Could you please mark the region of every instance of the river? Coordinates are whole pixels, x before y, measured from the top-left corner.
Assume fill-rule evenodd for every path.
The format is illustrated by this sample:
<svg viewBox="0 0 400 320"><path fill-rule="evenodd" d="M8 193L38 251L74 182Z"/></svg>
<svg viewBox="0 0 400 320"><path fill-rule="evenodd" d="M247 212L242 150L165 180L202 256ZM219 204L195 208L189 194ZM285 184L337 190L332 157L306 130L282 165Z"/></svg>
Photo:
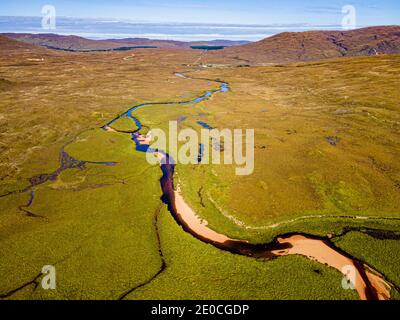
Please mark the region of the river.
<svg viewBox="0 0 400 320"><path fill-rule="evenodd" d="M263 244L253 244L243 240L233 239L208 227L208 223L199 217L193 209L187 204L180 191L180 187L174 185L175 161L164 151L150 149L150 142L148 138L140 133L143 126L139 119L133 116L133 112L141 108L156 105L167 105L176 104L183 105L196 104L210 98L215 94L230 92L229 83L214 80L191 77L183 73L176 73L175 76L193 80L205 80L217 82L221 87L217 90L211 90L199 97L189 101L177 102L167 102L147 103L134 106L104 126L103 129L112 132L117 132L111 126L121 117L129 117L135 121L138 129L134 132L120 132L130 134L138 152L149 152L154 154L161 163L162 176L160 180L163 201L168 207L170 213L183 230L202 242L210 244L219 249L247 257L268 260L289 255L301 255L325 265L328 265L342 273L345 278L350 267L354 271L353 278L355 288L361 300L390 300L390 291L393 286L377 271L334 246L330 239L304 234L289 234L278 236L271 243Z"/></svg>

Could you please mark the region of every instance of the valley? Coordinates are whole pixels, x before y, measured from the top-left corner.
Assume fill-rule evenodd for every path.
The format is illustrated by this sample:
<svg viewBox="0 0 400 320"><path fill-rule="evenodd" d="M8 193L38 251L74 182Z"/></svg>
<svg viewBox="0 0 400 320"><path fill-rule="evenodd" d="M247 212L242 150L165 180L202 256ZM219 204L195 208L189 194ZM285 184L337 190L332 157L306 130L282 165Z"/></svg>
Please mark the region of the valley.
<svg viewBox="0 0 400 320"><path fill-rule="evenodd" d="M0 122L1 126L0 209L0 272L7 276L0 279L0 297L4 299L333 299L399 299L398 257L400 232L399 153L400 115L398 111L400 58L399 54L326 59L317 61L261 64L256 60L246 67L235 58L226 56L226 49L217 52L167 48L104 52L76 52L56 51L0 37ZM249 176L236 176L234 165L177 165L172 168L149 164L142 150L146 134L153 128L168 130L168 122L178 119L179 129L190 128L198 132L204 123L211 128L251 128L255 130L255 173ZM332 250L362 266L365 288L343 291L341 271L308 251L297 250L295 241L323 242ZM53 264L59 273L57 291L44 291L39 287L41 266ZM193 223L210 234L222 236L221 244L193 230ZM378 285L365 280L366 273L384 280ZM193 216L187 221L182 215L182 206L192 210ZM225 250L235 241L240 250ZM149 108L134 108L145 103ZM364 241L371 249L363 250ZM254 247L264 254L254 254ZM168 150L157 154L166 157Z"/></svg>

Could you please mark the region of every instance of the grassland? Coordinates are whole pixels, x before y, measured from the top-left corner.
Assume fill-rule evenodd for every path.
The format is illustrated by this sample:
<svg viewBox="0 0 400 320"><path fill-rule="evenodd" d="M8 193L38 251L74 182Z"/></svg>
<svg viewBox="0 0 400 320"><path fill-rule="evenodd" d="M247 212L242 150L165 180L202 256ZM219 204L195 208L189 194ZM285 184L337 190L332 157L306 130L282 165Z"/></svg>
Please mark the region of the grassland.
<svg viewBox="0 0 400 320"><path fill-rule="evenodd" d="M34 284L27 287L25 292L18 292L10 298L91 299L116 299L132 283L145 280L158 266L157 242L153 230L153 217L159 205L159 200L156 195L158 172L157 168L148 168L145 159L132 155L130 141L122 135L106 139L104 132L91 132L80 137L81 140L68 150L75 156L80 154L79 150L90 146L91 153L83 152L89 159L110 159L119 163L117 166L104 168L96 165L88 165L86 170L67 170L57 180L36 188L35 200L29 210L42 218L31 218L24 215L14 206L27 200L25 194L1 199L1 269L8 277L2 277L1 286L3 294L30 282L41 270L41 266L52 264L57 268L58 286L57 291L35 290ZM135 191L136 184L140 184L142 192ZM119 147L116 152L110 145Z"/></svg>
<svg viewBox="0 0 400 320"><path fill-rule="evenodd" d="M299 256L293 256L267 262L230 254L200 242L183 232L176 224L170 214L164 211L160 217L159 224L163 255L167 266L165 271L153 282L127 296L127 299L201 299L230 299L234 300L249 299L276 299L281 300L304 299L326 300L335 299L357 299L357 295L351 291L344 291L341 286L341 275L334 270Z"/></svg>
<svg viewBox="0 0 400 320"><path fill-rule="evenodd" d="M176 71L190 71L200 53L196 51L159 50L103 53L66 53L28 48L17 50L3 46L0 58L0 149L0 194L20 190L29 185L28 178L38 174L54 172L59 166L59 153L62 146L71 157L85 162L85 167L65 170L55 179L34 187L34 202L29 206L31 192L17 193L0 198L0 274L0 296L11 299L141 299L357 299L357 294L341 289L341 273L300 256L288 257L266 262L233 255L197 241L177 226L160 201L160 169L147 163L144 154L136 153L129 135L98 129L134 104L152 101L187 101L219 86L214 82L179 78L172 74ZM278 234L299 231L322 235L330 233L338 235L348 226L400 231L398 220L354 219L349 216L358 215L380 218L399 218L399 138L398 90L400 58L396 55L274 67L209 69L194 73L196 77L219 78L230 82L232 90L194 106L167 105L140 109L135 114L147 128L167 128L168 120L183 119L178 126L200 129L197 121L202 120L217 128L256 128L255 175L241 178L234 176L234 166L177 166L176 181L181 185L185 198L214 229L231 236L257 242L269 241ZM390 280L397 283L398 266L393 255L382 259L371 250L367 252L360 251L360 242L350 234L336 239L336 244L382 271ZM39 285L41 268L48 264L55 265L57 272L57 291L43 291ZM120 131L136 129L132 120L122 119L114 124ZM370 246L377 250L384 244L389 252L397 243L373 239ZM340 137L340 143L335 146L330 144L326 137ZM116 162L112 166L94 162ZM35 215L30 217L23 209Z"/></svg>
<svg viewBox="0 0 400 320"><path fill-rule="evenodd" d="M146 101L158 101L164 99L179 100L189 96L194 97L201 94L209 86L205 83L203 87L197 83L189 82L172 75L176 69L186 69L182 64L189 64L198 57L187 51L168 50L163 52L142 50L126 53L73 53L55 52L34 47L20 48L20 43L10 45L6 42L10 46L2 45L0 59L1 96L0 109L0 132L1 138L0 149L0 194L25 186L26 179L34 174L46 172L58 166L58 154L61 147L85 130L103 125L134 104Z"/></svg>
<svg viewBox="0 0 400 320"><path fill-rule="evenodd" d="M336 246L341 248L355 257L362 261L368 261L371 266L382 273L393 283L400 287L400 276L398 267L399 249L400 251L399 242L399 235L386 239L372 236L361 232L350 232L345 235L341 236L334 240Z"/></svg>
<svg viewBox="0 0 400 320"><path fill-rule="evenodd" d="M168 106L168 112L162 113L162 106L139 110L135 113L145 124L167 130L166 122L180 118L186 119L178 124L180 128L200 129L196 122L200 120L218 128L256 128L256 173L248 177L237 177L234 173L234 166L178 166L176 179L181 186L185 197L196 211L215 229L237 239L249 239L253 242L262 243L270 241L279 234L294 232L305 232L322 236L340 234L349 226L361 229L366 226L383 230L400 230L398 179L398 140L399 116L397 108L399 56L386 56L371 58L360 58L265 68L224 68L192 73L196 77L223 79L231 84L232 92L217 96L194 107ZM399 272L395 259L390 255L385 262ZM361 261L368 263L380 258L371 259L356 255Z"/></svg>
<svg viewBox="0 0 400 320"><path fill-rule="evenodd" d="M370 58L355 58L314 63L272 67L215 69L203 72L195 76L220 78L230 82L233 91L223 96L219 95L199 105L200 111L208 115L205 121L215 128L255 128L255 173L247 177L235 176L234 166L178 167L178 174L186 196L203 216L218 229L231 225L242 226L240 222L262 235L271 225L310 216L338 218L344 216L384 217L399 218L400 197L399 186L399 136L400 116L398 112L400 56L383 56ZM332 146L330 138L337 138L339 142ZM203 202L207 202L207 206L201 206L199 192Z"/></svg>
<svg viewBox="0 0 400 320"><path fill-rule="evenodd" d="M255 160L256 168L255 173L248 177L239 177L234 174L234 166L178 166L176 179L181 186L185 197L200 216L208 221L212 228L237 239L249 239L253 242L262 243L270 241L280 233L303 232L323 236L338 236L347 228L362 229L366 227L382 230L400 231L399 208L399 141L400 116L398 112L400 56L383 56L370 58L355 58L284 66L249 68L219 68L192 74L197 77L222 79L230 83L233 92L223 95L217 95L189 110L173 109L161 117L160 123L176 118L179 114L187 118L179 127L200 129L196 121L201 120L217 128L255 128L256 136ZM399 270L394 247L398 247L399 240L374 239L367 242L362 235L349 237L334 243L341 248L380 271L397 286ZM157 121L150 119L149 110L142 110L138 113L142 119L156 125ZM365 250L365 243L371 244L370 250Z"/></svg>

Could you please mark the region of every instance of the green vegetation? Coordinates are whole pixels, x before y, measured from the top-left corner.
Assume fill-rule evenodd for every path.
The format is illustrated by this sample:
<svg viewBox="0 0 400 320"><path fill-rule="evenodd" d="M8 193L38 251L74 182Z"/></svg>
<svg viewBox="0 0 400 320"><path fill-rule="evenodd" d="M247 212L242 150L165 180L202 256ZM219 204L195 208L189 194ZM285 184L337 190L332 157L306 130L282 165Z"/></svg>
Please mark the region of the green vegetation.
<svg viewBox="0 0 400 320"><path fill-rule="evenodd" d="M360 260L368 262L368 264L385 275L386 279L400 287L399 259L400 255L400 251L399 240L378 239L360 232L351 232L343 236L336 239L334 244ZM396 228L396 230L400 230L400 228Z"/></svg>
<svg viewBox="0 0 400 320"><path fill-rule="evenodd" d="M159 48L156 46L127 46L123 47L119 47L111 50L116 51L127 51L135 49L154 49Z"/></svg>
<svg viewBox="0 0 400 320"><path fill-rule="evenodd" d="M268 261L261 261L227 253L196 240L179 227L161 203L160 167L147 164L144 153L137 153L129 135L98 129L133 105L153 101L188 101L217 86L216 82L179 78L172 74L178 71L189 71L189 65L198 60L199 51L137 51L133 56L123 52L78 54L31 50L7 51L1 56L0 103L0 195L27 187L31 176L52 172L59 167L61 147L73 158L88 162L82 169L67 169L57 178L34 188L33 201L30 206L31 192L16 193L0 198L0 274L0 296L21 288L5 298L12 299L117 299L134 288L146 283L159 272L164 259L166 268L155 280L128 295L128 299L357 299L357 293L341 289L341 273L302 257L294 256ZM399 170L399 133L400 117L398 110L399 56L370 57L273 67L209 69L195 73L197 77L230 81L232 92L217 95L197 105L156 105L138 110L132 115L139 118L146 129L157 128L168 130L168 121L186 117L178 126L201 130L198 121L204 121L217 128L256 128L255 174L247 177L235 177L233 166L198 165L194 166L177 166L175 181L181 185L184 197L201 217L207 220L212 228L231 237L258 243L270 242L276 235L292 232L305 232L317 235L340 235L349 227L400 231ZM397 255L398 240L376 240L355 232L336 238L335 244L384 273L393 283L400 284ZM57 266L57 291L43 291L39 285L41 268L48 264ZM125 116L113 124L113 128L123 131L136 130L135 122ZM328 142L327 137L341 138L336 147ZM361 243L369 243L369 248L365 251ZM362 219L355 216L367 216L372 219Z"/></svg>
<svg viewBox="0 0 400 320"><path fill-rule="evenodd" d="M191 49L199 50L203 50L212 51L221 50L225 48L225 46L210 46L204 45L206 46L191 46Z"/></svg>
<svg viewBox="0 0 400 320"><path fill-rule="evenodd" d="M7 256L7 263L0 264L0 271L13 276L1 278L0 286L5 293L33 280L45 264L56 265L57 275L57 291L45 291L32 284L9 297L15 299L116 299L132 288L144 283L159 271L161 264L158 249L155 221L160 203L156 195L160 192L157 179L160 173L158 167L149 167L142 155L133 152L129 136L116 133L107 133L98 129L83 134L66 149L72 156L89 161L116 161L119 165L111 167L91 165L84 171L68 170L56 181L37 188L35 202L29 209L45 219L28 218L16 210L11 210L19 201L27 202L26 196L4 198L0 201L2 213L0 223L3 238L0 244L2 258ZM341 275L336 271L301 257L288 257L269 262L258 261L220 251L196 240L181 230L163 206L158 226L161 237L161 248L167 264L167 270L153 283L129 295L128 299L160 298L239 299L253 298L258 299L356 299L356 293L341 290ZM238 292L238 285L243 289Z"/></svg>
<svg viewBox="0 0 400 320"><path fill-rule="evenodd" d="M198 241L189 235L183 232L170 215L164 211L160 218L159 224L162 248L167 267L165 271L153 282L129 295L127 299L231 299L235 300L248 299L357 299L357 294L352 291L343 290L341 286L342 276L337 271L302 257L292 256L266 262L226 253Z"/></svg>
<svg viewBox="0 0 400 320"><path fill-rule="evenodd" d="M137 130L138 128L134 121L130 118L126 116L124 117L123 117L114 122L111 126L111 128L117 130L117 131L128 132L133 132Z"/></svg>
<svg viewBox="0 0 400 320"><path fill-rule="evenodd" d="M0 199L1 210L0 223L2 237L0 243L1 260L0 271L10 276L0 278L1 295L6 293L34 279L44 265L55 265L57 270L57 291L34 290L34 284L25 293L9 298L92 299L116 299L133 284L146 280L158 267L157 239L154 233L153 220L159 206L159 167L150 167L142 157L133 153L129 137L118 134L108 135L100 129L81 135L78 141L67 150L74 156L96 161L117 161L118 165L110 167L89 164L85 170L66 170L58 180L36 188L35 200L29 210L44 218L30 218L15 209L15 202L27 203L27 195L21 195Z"/></svg>

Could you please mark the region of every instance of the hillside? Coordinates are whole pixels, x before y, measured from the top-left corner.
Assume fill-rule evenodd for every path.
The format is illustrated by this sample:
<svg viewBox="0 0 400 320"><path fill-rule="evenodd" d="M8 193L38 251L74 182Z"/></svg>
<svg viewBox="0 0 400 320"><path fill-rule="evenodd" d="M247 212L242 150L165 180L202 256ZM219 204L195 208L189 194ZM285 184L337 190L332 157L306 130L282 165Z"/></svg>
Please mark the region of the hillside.
<svg viewBox="0 0 400 320"><path fill-rule="evenodd" d="M281 63L290 62L311 61L328 58L334 58L346 56L368 56L380 54L389 54L400 53L400 26L385 26L381 27L372 27L348 31L311 31L298 33L290 32L282 33L258 42L236 47L228 48L210 56L229 58L249 63Z"/></svg>
<svg viewBox="0 0 400 320"><path fill-rule="evenodd" d="M14 40L30 44L38 45L43 46L49 48L67 50L81 51L102 50L108 50L117 48L123 46L123 44L114 43L110 41L99 41L87 39L81 37L75 36L65 36L53 34L28 34L8 33L2 35Z"/></svg>
<svg viewBox="0 0 400 320"><path fill-rule="evenodd" d="M12 51L17 50L15 49L26 50L45 51L45 49L28 43L23 43L9 38L4 36L0 35L0 48L1 52Z"/></svg>

